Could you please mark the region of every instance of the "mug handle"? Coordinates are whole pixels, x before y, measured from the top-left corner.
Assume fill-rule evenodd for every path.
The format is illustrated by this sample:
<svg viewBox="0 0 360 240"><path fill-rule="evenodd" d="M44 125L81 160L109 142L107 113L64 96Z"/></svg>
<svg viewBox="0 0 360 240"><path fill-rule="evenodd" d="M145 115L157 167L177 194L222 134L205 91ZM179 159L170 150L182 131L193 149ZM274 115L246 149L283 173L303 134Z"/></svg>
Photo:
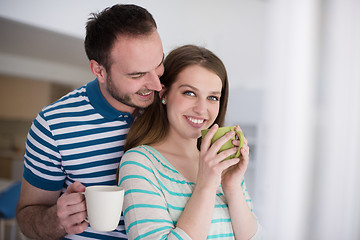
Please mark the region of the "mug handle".
<svg viewBox="0 0 360 240"><path fill-rule="evenodd" d="M89 219L88 221L88 216L83 220L86 221L89 225L90 223ZM85 192L79 192L82 194L85 196Z"/></svg>
<svg viewBox="0 0 360 240"><path fill-rule="evenodd" d="M238 150L236 154L235 153L235 158L238 158L239 157L241 152L240 151L244 144L244 136L243 132L234 130L238 135L239 137L240 142Z"/></svg>

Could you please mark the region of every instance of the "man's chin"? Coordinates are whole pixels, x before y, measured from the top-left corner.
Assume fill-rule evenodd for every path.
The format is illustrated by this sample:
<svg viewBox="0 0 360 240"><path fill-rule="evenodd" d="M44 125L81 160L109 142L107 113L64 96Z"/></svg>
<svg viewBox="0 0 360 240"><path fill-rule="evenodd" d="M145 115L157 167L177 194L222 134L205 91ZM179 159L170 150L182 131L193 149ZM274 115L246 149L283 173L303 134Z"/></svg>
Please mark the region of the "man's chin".
<svg viewBox="0 0 360 240"><path fill-rule="evenodd" d="M152 97L149 98L145 100L146 99L136 99L140 101L133 102L135 106L136 103L136 107L139 108L146 108L150 106L154 101L154 98L152 94Z"/></svg>
<svg viewBox="0 0 360 240"><path fill-rule="evenodd" d="M136 108L141 108L143 109L148 107L153 103L153 99L147 101L143 101L135 102L127 103L128 106Z"/></svg>
<svg viewBox="0 0 360 240"><path fill-rule="evenodd" d="M145 103L144 103L137 105L137 108L141 108L144 109L150 106L153 102L153 101Z"/></svg>

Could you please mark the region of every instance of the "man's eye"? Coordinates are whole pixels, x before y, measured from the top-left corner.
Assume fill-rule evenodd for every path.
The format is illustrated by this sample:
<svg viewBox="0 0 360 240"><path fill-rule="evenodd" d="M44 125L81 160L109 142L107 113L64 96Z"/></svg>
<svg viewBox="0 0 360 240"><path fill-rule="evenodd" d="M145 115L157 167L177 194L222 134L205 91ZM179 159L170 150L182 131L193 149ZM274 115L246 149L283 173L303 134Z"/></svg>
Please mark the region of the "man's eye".
<svg viewBox="0 0 360 240"><path fill-rule="evenodd" d="M138 79L144 76L146 74L135 74L130 76L132 77L130 78L134 79Z"/></svg>
<svg viewBox="0 0 360 240"><path fill-rule="evenodd" d="M195 96L194 92L190 91L185 91L184 94L190 96Z"/></svg>

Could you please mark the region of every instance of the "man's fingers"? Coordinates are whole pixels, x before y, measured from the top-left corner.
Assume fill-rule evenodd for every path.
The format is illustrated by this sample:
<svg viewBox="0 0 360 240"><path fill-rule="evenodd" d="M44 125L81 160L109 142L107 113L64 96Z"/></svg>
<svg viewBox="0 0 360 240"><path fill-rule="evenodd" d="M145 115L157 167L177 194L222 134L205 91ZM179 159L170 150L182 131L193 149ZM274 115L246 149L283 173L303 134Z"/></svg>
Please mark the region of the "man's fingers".
<svg viewBox="0 0 360 240"><path fill-rule="evenodd" d="M70 194L71 193L84 192L85 190L85 186L79 182L75 182L70 185L68 187L66 191L66 193Z"/></svg>

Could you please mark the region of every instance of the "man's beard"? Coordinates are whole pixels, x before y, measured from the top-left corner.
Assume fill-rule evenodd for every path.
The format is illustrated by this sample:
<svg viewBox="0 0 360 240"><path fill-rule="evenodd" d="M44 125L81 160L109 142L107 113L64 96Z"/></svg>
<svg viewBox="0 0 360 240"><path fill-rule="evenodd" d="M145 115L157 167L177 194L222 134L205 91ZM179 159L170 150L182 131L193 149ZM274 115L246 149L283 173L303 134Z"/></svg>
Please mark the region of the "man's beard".
<svg viewBox="0 0 360 240"><path fill-rule="evenodd" d="M119 102L120 102L130 107L137 108L145 108L148 106L140 106L136 105L131 101L131 97L130 96L126 94L122 95L119 94L116 88L113 84L111 77L111 76L108 75L106 79L107 85L107 90L111 96Z"/></svg>
<svg viewBox="0 0 360 240"><path fill-rule="evenodd" d="M137 108L139 107L134 104L133 104L129 95L120 95L117 90L114 86L110 75L108 75L106 80L107 82L107 89L111 96L118 101L126 105L132 107Z"/></svg>

